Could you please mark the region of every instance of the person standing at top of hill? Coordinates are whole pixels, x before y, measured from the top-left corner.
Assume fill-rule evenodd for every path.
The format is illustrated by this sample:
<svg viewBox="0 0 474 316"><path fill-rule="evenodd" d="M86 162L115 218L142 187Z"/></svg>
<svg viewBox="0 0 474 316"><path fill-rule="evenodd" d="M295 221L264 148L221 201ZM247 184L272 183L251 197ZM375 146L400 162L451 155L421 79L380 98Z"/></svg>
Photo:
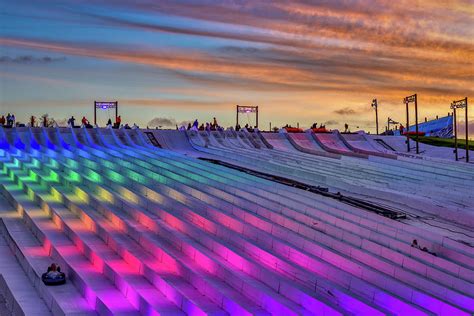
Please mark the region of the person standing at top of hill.
<svg viewBox="0 0 474 316"><path fill-rule="evenodd" d="M214 128L217 128L218 124L216 119L214 116L213 120L213 124Z"/></svg>
<svg viewBox="0 0 474 316"><path fill-rule="evenodd" d="M11 114L9 113L8 112L7 119L7 126L9 127L13 127L15 122L15 118L14 114L9 115Z"/></svg>
<svg viewBox="0 0 474 316"><path fill-rule="evenodd" d="M343 132L347 133L348 131L349 126L348 125L346 122L344 126L345 127L345 131Z"/></svg>
<svg viewBox="0 0 474 316"><path fill-rule="evenodd" d="M115 124L115 128L119 128L121 124L122 120L121 121L121 116L119 116L121 115L117 116Z"/></svg>
<svg viewBox="0 0 474 316"><path fill-rule="evenodd" d="M198 121L196 118L195 121L193 123L192 127L195 127L197 129L199 125L198 122Z"/></svg>
<svg viewBox="0 0 474 316"><path fill-rule="evenodd" d="M75 120L74 116L70 116L72 117L68 120L68 125L73 128L75 127Z"/></svg>
<svg viewBox="0 0 474 316"><path fill-rule="evenodd" d="M5 117L3 114L0 118L0 125L3 126L5 125L6 121Z"/></svg>
<svg viewBox="0 0 474 316"><path fill-rule="evenodd" d="M30 118L30 125L31 127L35 127L36 123L36 119L35 116L32 115Z"/></svg>

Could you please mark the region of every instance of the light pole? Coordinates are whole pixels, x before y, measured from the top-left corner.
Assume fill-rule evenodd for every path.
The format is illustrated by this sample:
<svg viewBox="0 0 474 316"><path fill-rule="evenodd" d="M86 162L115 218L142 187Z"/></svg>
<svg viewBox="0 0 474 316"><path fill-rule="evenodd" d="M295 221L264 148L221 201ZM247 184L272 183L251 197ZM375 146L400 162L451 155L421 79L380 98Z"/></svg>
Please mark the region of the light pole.
<svg viewBox="0 0 474 316"><path fill-rule="evenodd" d="M375 109L376 121L376 134L379 135L378 118L378 106L377 99L373 99L372 102L371 106Z"/></svg>
<svg viewBox="0 0 474 316"><path fill-rule="evenodd" d="M455 108L452 104L451 107L452 110L453 108L453 113L454 131L454 136L455 156L455 160L458 161L458 148L457 137L458 139L457 130L457 123L456 106Z"/></svg>
<svg viewBox="0 0 474 316"><path fill-rule="evenodd" d="M465 113L466 135L465 145L466 153L466 162L469 162L469 137L468 139L469 134L468 127L469 127L468 122L468 102L467 97L465 98L457 101L453 101L451 105L451 109L453 109L453 114L455 133L455 146L456 160L458 160L457 145L457 136L456 109L463 108L465 109Z"/></svg>
<svg viewBox="0 0 474 316"><path fill-rule="evenodd" d="M409 133L409 109L408 107L409 103L414 102L415 106L415 114L416 134L416 153L419 154L419 141L418 136L419 138L418 131L419 131L418 126L418 119L417 98L417 94L415 94L404 98L404 102L406 106L406 110L407 126L406 125L407 130L406 134L407 138L407 151L410 152Z"/></svg>

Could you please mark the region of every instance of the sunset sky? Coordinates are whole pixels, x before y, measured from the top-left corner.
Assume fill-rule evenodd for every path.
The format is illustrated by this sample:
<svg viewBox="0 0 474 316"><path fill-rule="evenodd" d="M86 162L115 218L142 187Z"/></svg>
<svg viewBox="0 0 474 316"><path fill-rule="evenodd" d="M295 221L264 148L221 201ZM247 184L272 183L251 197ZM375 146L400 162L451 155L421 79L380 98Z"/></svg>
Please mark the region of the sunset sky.
<svg viewBox="0 0 474 316"><path fill-rule="evenodd" d="M467 97L471 100L470 121L474 119L474 0L432 1L398 0L368 1L275 1L245 0L153 1L44 0L38 1L0 0L0 113L14 112L19 120L24 121L32 114L39 116L46 113L60 121L71 115L93 119L93 100L118 100L123 120L132 124L169 125L195 119L210 121L215 115L223 126L235 125L235 105L258 105L260 109L260 126L265 129L286 124L308 126L313 122L324 123L331 128L341 128L347 122L352 130L361 129L375 132L374 113L370 106L372 98L378 98L381 130L389 116L398 121L405 121L403 97L415 93L419 96L419 120L447 115L451 101ZM103 125L112 113L100 112L99 120ZM254 123L253 117L242 116L242 123Z"/></svg>

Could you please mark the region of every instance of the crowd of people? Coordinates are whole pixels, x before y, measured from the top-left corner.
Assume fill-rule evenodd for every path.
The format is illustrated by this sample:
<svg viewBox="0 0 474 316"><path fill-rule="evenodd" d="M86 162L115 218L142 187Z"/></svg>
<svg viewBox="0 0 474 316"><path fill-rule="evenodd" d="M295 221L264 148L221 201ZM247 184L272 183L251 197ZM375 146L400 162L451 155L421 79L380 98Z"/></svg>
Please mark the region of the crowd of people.
<svg viewBox="0 0 474 316"><path fill-rule="evenodd" d="M29 122L25 125L17 122L14 114L9 113L5 116L3 114L0 118L0 126L9 128L16 127L59 127L58 123L53 119L50 119L47 114L44 115L38 118L34 115L30 116ZM193 123L189 122L186 127L185 125L179 127L176 124L176 129L181 130L210 131L223 131L224 127L220 126L217 121L216 116L209 122L199 124L198 119L195 119ZM72 128L90 128L99 127L96 125L92 125L85 115L81 117L80 124L76 124L77 120L73 115L66 120L67 127ZM106 128L121 129L119 128L130 129L137 129L140 127L135 123L131 126L127 123L123 124L121 116L119 114L114 121L109 118L106 124ZM247 123L243 128L252 131L255 129ZM242 128L238 123L234 129L238 131L242 129Z"/></svg>
<svg viewBox="0 0 474 316"><path fill-rule="evenodd" d="M183 125L179 127L176 125L176 130L214 131L223 131L225 128L219 125L215 117L209 122L202 123L199 125L198 119L195 119L192 124L190 121L187 125ZM43 115L39 121L33 114L27 126L34 127L57 127L58 125L53 119L49 119L47 115ZM109 118L106 124L106 128L121 129L119 128L130 129L136 129L140 127L134 123L131 127L128 123L124 124L120 115L113 121ZM0 118L0 126L13 128L14 126L21 127L26 125L17 122L14 114L8 113L6 117L3 114ZM71 128L91 128L98 127L97 125L93 126L85 116L82 117L80 125L76 125L76 118L72 115L67 121L67 126ZM244 128L251 132L256 128L247 124L243 127L236 123L235 130L238 131ZM317 124L316 122L311 125L311 129L325 129L325 124ZM292 128L292 125L287 124L282 128ZM345 132L348 132L348 124L345 124ZM400 125L400 129L403 130L403 125ZM279 130L276 127L275 130Z"/></svg>
<svg viewBox="0 0 474 316"><path fill-rule="evenodd" d="M128 129L137 129L140 127L134 123L131 127L127 122L126 124L122 124L122 120L121 115L117 116L114 123L111 122L113 121L109 118L106 124L106 128L112 128L117 129L121 128ZM92 128L94 127L84 115L81 120L81 125L79 126L75 124L76 119L72 116L67 120L68 127L73 128ZM95 127L99 127L96 124Z"/></svg>
<svg viewBox="0 0 474 316"><path fill-rule="evenodd" d="M14 114L7 113L9 114L0 116L0 126L5 128L22 127L28 126L29 127L54 127L58 126L54 119L49 118L48 114L42 115L40 119L33 115L30 117L29 121L26 125L18 121L17 120Z"/></svg>
<svg viewBox="0 0 474 316"><path fill-rule="evenodd" d="M382 133L382 135L386 135L393 136L397 130L399 131L400 135L403 135L405 131L405 128L401 123L400 126L396 126L392 129L386 129L386 131Z"/></svg>
<svg viewBox="0 0 474 316"><path fill-rule="evenodd" d="M32 127L56 127L57 125L54 119L50 119L48 115L46 114L45 113L37 123L37 119L33 114L30 118L30 122L27 125L27 126Z"/></svg>
<svg viewBox="0 0 474 316"><path fill-rule="evenodd" d="M5 116L3 114L0 118L0 126L9 128L16 127L59 127L58 123L53 119L49 118L47 114L43 115L38 119L35 115L30 116L29 122L25 125L16 121L15 115L9 113ZM210 131L223 131L225 128L219 125L215 116L211 121L199 124L198 119L195 119L192 124L190 121L187 125L180 126L176 125L176 129L181 130ZM90 128L99 127L95 124L94 126L88 119L83 115L79 125L76 118L73 115L66 120L67 127L72 128ZM140 127L135 123L131 126L127 123L123 124L121 116L119 115L113 120L109 118L106 124L106 128L121 129L119 128L128 129L137 129ZM238 131L244 128L251 132L256 128L248 124L242 127L238 123L234 130ZM149 129L148 125L146 129Z"/></svg>
<svg viewBox="0 0 474 316"><path fill-rule="evenodd" d="M194 119L193 123L189 122L187 126L183 125L179 127L176 124L176 129L182 131L188 130L201 131L224 131L225 128L219 125L216 118L214 117L211 122L201 123L201 125L199 125L199 123L198 119ZM245 124L244 128L248 130L249 132L253 132L254 128L248 124ZM243 128L238 124L234 127L237 132ZM256 130L256 125L255 128Z"/></svg>
<svg viewBox="0 0 474 316"><path fill-rule="evenodd" d="M245 124L244 128L248 131L251 132L252 132L258 127L254 126L256 127L253 127L248 124ZM239 131L243 128L239 125L241 124L237 124L235 127L236 132L237 131Z"/></svg>
<svg viewBox="0 0 474 316"><path fill-rule="evenodd" d="M179 130L184 130L205 131L222 131L225 129L219 125L216 118L214 117L212 121L213 122L207 122L200 125L199 124L198 119L195 119L193 123L191 125L190 121L187 126L187 127L183 125L184 126L178 127L176 124L176 129Z"/></svg>
<svg viewBox="0 0 474 316"><path fill-rule="evenodd" d="M40 119L33 115L31 115L29 121L26 125L16 121L15 115L8 113L5 117L5 115L0 116L0 127L10 128L17 127L60 127L53 118L49 118L47 114L42 115ZM116 117L114 123L109 117L109 119L106 125L107 128L112 128L117 129L121 128L128 129L137 129L140 127L135 123L131 126L127 123L122 125L122 119L120 115ZM82 117L80 125L76 125L76 118L72 115L67 121L67 126L71 128L91 128L98 127L97 125L93 126L88 119L84 116ZM215 121L213 126L217 126Z"/></svg>
<svg viewBox="0 0 474 316"><path fill-rule="evenodd" d="M7 128L11 128L15 126L16 120L15 115L13 114L8 113L6 117L3 114L0 118L0 126L7 127Z"/></svg>
<svg viewBox="0 0 474 316"><path fill-rule="evenodd" d="M311 125L311 129L322 129L326 128L325 125L321 124L320 124L319 128L318 126L316 122Z"/></svg>
<svg viewBox="0 0 474 316"><path fill-rule="evenodd" d="M78 127L89 128L93 128L93 127L90 123L88 119L84 116L83 116L81 120L81 124L80 126L76 126L75 123L76 119L72 116L67 120L68 127L74 128Z"/></svg>

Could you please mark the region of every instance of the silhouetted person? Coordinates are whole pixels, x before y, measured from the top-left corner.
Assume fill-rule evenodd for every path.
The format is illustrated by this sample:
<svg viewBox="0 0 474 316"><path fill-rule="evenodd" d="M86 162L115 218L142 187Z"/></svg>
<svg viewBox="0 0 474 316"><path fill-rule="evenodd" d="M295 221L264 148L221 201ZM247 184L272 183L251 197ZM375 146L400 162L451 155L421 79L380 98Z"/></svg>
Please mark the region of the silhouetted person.
<svg viewBox="0 0 474 316"><path fill-rule="evenodd" d="M108 126L112 126L112 122L110 118L109 118L106 125L108 128Z"/></svg>
<svg viewBox="0 0 474 316"><path fill-rule="evenodd" d="M118 128L120 127L121 123L122 119L121 121L121 117L120 115L116 117L115 128L119 129Z"/></svg>
<svg viewBox="0 0 474 316"><path fill-rule="evenodd" d="M75 120L74 116L70 116L72 117L68 120L68 124L73 128L75 128Z"/></svg>
<svg viewBox="0 0 474 316"><path fill-rule="evenodd" d="M60 267L61 266L58 266L54 263L52 263L51 266L49 266L47 270L48 274L50 272L59 272L59 273L61 272Z"/></svg>
<svg viewBox="0 0 474 316"><path fill-rule="evenodd" d="M6 119L6 125L7 127L11 127L11 117L10 113L8 113Z"/></svg>
<svg viewBox="0 0 474 316"><path fill-rule="evenodd" d="M345 132L347 132L349 127L347 123L346 122L344 126L345 128Z"/></svg>
<svg viewBox="0 0 474 316"><path fill-rule="evenodd" d="M81 121L82 125L87 126L89 122L88 121L84 115Z"/></svg>
<svg viewBox="0 0 474 316"><path fill-rule="evenodd" d="M65 283L65 275L61 270L59 266L54 263L53 263L47 268L47 272L43 273L42 276L42 281L47 285L60 285Z"/></svg>
<svg viewBox="0 0 474 316"><path fill-rule="evenodd" d="M188 123L187 130L190 130L192 128L191 123Z"/></svg>
<svg viewBox="0 0 474 316"><path fill-rule="evenodd" d="M420 245L419 247L418 243L416 239L415 238L412 242L411 247L417 248L420 249Z"/></svg>

